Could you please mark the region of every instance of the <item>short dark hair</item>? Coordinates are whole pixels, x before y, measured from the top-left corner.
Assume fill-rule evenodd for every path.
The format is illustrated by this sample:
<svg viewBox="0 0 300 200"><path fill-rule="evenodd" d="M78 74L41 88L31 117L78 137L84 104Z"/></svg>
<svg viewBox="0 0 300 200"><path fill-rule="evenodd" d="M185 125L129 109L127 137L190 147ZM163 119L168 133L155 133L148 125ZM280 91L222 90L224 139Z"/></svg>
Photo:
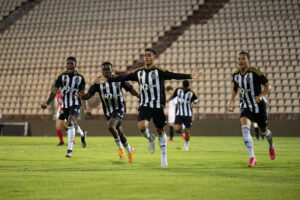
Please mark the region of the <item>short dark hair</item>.
<svg viewBox="0 0 300 200"><path fill-rule="evenodd" d="M246 55L247 59L250 60L250 54L249 53L245 51L242 51L238 54L240 55L241 54Z"/></svg>
<svg viewBox="0 0 300 200"><path fill-rule="evenodd" d="M156 57L156 51L154 49L150 48L146 48L145 51L149 51L152 52Z"/></svg>
<svg viewBox="0 0 300 200"><path fill-rule="evenodd" d="M75 57L71 56L67 58L67 60L71 60L76 63L77 62Z"/></svg>
<svg viewBox="0 0 300 200"><path fill-rule="evenodd" d="M112 68L112 64L109 62L103 62L101 66L102 69L103 67L103 66L107 65L111 66L109 67Z"/></svg>
<svg viewBox="0 0 300 200"><path fill-rule="evenodd" d="M173 87L171 86L167 86L166 88L166 92L167 91L173 90Z"/></svg>
<svg viewBox="0 0 300 200"><path fill-rule="evenodd" d="M189 87L190 84L188 80L184 80L183 83L183 87L185 88Z"/></svg>

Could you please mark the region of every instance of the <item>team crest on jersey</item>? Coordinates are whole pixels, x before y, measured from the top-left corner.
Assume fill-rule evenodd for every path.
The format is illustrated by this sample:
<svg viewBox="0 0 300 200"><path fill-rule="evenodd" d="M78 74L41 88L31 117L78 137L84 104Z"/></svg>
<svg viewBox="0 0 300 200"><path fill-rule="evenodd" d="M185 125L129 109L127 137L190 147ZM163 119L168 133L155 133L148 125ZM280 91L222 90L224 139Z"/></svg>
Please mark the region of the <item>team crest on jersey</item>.
<svg viewBox="0 0 300 200"><path fill-rule="evenodd" d="M79 83L79 79L78 75L75 79L75 84L78 84Z"/></svg>
<svg viewBox="0 0 300 200"><path fill-rule="evenodd" d="M67 82L67 78L65 77L63 81L65 84Z"/></svg>
<svg viewBox="0 0 300 200"><path fill-rule="evenodd" d="M249 84L250 80L250 78L251 77L247 76L246 80Z"/></svg>
<svg viewBox="0 0 300 200"><path fill-rule="evenodd" d="M151 76L152 79L156 79L157 77L156 73L154 72L156 71L152 71L150 76Z"/></svg>

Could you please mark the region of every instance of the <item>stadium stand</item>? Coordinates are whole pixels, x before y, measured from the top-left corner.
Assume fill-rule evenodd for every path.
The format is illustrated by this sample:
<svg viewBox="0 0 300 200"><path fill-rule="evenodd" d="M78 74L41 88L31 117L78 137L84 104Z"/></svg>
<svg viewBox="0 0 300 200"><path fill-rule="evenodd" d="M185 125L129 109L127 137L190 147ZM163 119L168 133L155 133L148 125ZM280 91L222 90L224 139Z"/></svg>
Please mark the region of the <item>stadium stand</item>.
<svg viewBox="0 0 300 200"><path fill-rule="evenodd" d="M71 55L77 57L79 70L85 75L89 85L99 73L99 65L105 61L111 61L116 71L128 71L140 58L145 48L154 46L158 43L168 43L160 40L169 36L170 31L175 28L182 28L189 19L202 9L206 9L213 14L209 15L199 15L198 20L194 20L167 48L160 52L157 64L171 71L178 72L190 73L197 69L204 72L203 78L198 81L192 81L192 86L199 94L199 107L195 110L195 114L222 114L227 113L225 107L231 94L231 73L236 69L236 55L241 50L249 51L252 59L252 66L256 66L265 72L275 88L268 97L270 113L299 113L300 62L299 5L296 0L261 1L241 0L221 1L187 0L183 1L173 0L143 0L139 1L123 0L102 1L90 0L43 0L25 15L3 32L0 36L1 55L0 62L1 79L0 86L0 112L4 115L49 115L52 109L44 110L40 109L40 103L46 98L57 75L64 70L66 57ZM127 113L136 115L138 105L135 97L126 94L128 109ZM103 114L102 109L94 108L92 114ZM215 12L214 6L220 6L220 2L224 2L221 9ZM182 83L177 81L168 82L175 87ZM19 4L20 0L11 0L10 4ZM239 109L234 109L237 114Z"/></svg>
<svg viewBox="0 0 300 200"><path fill-rule="evenodd" d="M22 3L26 1L27 0L1 0L0 2L1 6L0 11L0 20L2 20L2 19L10 14L10 12L14 11L16 8L17 7L21 5Z"/></svg>

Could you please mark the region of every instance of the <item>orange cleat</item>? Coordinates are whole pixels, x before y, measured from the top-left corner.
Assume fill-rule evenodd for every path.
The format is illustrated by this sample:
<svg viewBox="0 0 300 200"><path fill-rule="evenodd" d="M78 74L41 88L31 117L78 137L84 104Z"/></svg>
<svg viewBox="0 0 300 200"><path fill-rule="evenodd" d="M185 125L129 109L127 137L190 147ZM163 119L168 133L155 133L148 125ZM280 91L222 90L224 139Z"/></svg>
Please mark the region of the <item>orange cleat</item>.
<svg viewBox="0 0 300 200"><path fill-rule="evenodd" d="M125 153L123 148L121 146L118 150L119 159L122 160L125 158Z"/></svg>
<svg viewBox="0 0 300 200"><path fill-rule="evenodd" d="M135 151L135 150L132 146L131 148L131 153L128 153L128 162L130 165L133 161L133 155Z"/></svg>

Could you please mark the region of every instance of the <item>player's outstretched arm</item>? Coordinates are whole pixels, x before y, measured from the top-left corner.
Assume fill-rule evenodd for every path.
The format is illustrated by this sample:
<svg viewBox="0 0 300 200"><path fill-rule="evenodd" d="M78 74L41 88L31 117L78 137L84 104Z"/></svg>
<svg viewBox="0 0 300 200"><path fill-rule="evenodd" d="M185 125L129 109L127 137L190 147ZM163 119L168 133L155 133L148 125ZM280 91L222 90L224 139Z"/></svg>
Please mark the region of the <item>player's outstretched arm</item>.
<svg viewBox="0 0 300 200"><path fill-rule="evenodd" d="M54 87L51 92L49 96L48 97L47 101L41 104L41 108L46 109L48 105L52 102L55 97L57 93L58 89L57 87Z"/></svg>
<svg viewBox="0 0 300 200"><path fill-rule="evenodd" d="M81 93L75 94L73 95L80 99L84 100L88 100L91 96L89 92L87 93Z"/></svg>
<svg viewBox="0 0 300 200"><path fill-rule="evenodd" d="M139 100L140 98L140 96L138 92L133 88L129 91L133 96L136 96Z"/></svg>
<svg viewBox="0 0 300 200"><path fill-rule="evenodd" d="M112 77L107 80L110 82L117 82L130 81L128 80L133 81L138 81L134 74L132 73L122 76L120 76Z"/></svg>
<svg viewBox="0 0 300 200"><path fill-rule="evenodd" d="M191 74L174 73L172 73L174 72L165 71L164 74L165 79L168 80L174 79L178 80L189 79L198 79L202 74L202 72L200 72L196 71Z"/></svg>

